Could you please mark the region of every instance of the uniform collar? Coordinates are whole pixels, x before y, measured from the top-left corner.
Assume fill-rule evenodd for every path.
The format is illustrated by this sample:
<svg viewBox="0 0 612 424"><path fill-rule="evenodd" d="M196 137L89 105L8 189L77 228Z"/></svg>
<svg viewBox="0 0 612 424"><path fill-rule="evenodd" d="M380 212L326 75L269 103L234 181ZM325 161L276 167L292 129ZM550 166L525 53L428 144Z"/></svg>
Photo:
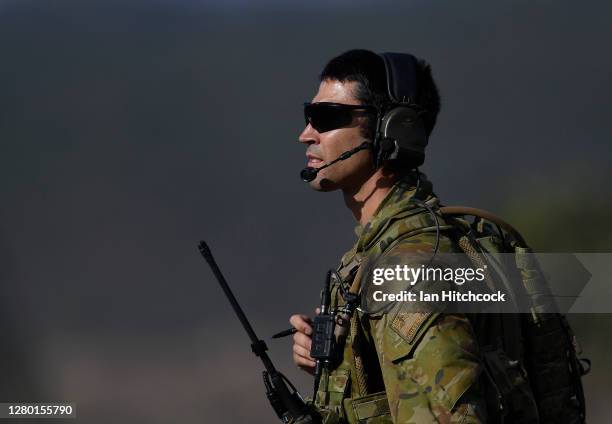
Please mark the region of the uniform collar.
<svg viewBox="0 0 612 424"><path fill-rule="evenodd" d="M378 207L370 221L363 226L359 225L355 228L355 232L358 238L354 251L356 252L368 250L371 245L381 236L392 222L410 214L420 207L409 200L416 194L416 182L413 174L402 178L397 181ZM425 175L421 172L418 197L423 200L427 200L433 197L432 184L427 180Z"/></svg>

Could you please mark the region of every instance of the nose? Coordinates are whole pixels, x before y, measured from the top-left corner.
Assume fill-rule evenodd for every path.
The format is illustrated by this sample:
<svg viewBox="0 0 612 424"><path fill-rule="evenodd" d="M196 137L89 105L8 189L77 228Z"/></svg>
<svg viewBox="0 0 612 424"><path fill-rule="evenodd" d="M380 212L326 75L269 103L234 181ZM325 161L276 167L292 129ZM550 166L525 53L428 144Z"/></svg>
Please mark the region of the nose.
<svg viewBox="0 0 612 424"><path fill-rule="evenodd" d="M309 122L300 135L298 139L300 143L308 144L308 145L319 142L319 133L314 129L310 123Z"/></svg>

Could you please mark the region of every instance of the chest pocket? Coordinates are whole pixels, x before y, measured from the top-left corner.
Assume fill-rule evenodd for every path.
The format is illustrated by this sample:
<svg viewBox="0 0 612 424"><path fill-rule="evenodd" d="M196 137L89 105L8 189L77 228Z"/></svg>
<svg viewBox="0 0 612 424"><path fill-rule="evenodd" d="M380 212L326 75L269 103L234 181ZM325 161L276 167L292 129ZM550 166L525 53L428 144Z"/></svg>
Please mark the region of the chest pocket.
<svg viewBox="0 0 612 424"><path fill-rule="evenodd" d="M364 336L359 317L359 313L356 310L351 321L351 331L344 350L344 360L341 366L331 373L328 387L330 400L340 401L342 406L344 418L348 424L393 424L386 393L383 391L371 394L366 394L367 388L363 366L362 347L367 342L361 338ZM343 291L348 291L358 273L359 265L363 266L362 261L354 257L348 264L339 267L338 273L342 281L338 283L338 287L334 293L335 306L340 306L340 286ZM338 400L342 386L336 383L346 383L344 397ZM349 392L353 395L350 398L346 396ZM348 382L344 379L348 377Z"/></svg>
<svg viewBox="0 0 612 424"><path fill-rule="evenodd" d="M379 392L365 396L344 400L344 407L348 424L393 424L390 412L386 394L385 392Z"/></svg>
<svg viewBox="0 0 612 424"><path fill-rule="evenodd" d="M315 405L320 408L327 410L342 416L342 404L344 399L350 396L351 382L351 352L345 348L343 352L343 358L341 364L335 369L328 372L325 368L322 373L318 391L315 398ZM340 288L344 281L332 280L331 296L332 302L331 308L337 308L339 305L340 293ZM346 341L350 345L350 339Z"/></svg>

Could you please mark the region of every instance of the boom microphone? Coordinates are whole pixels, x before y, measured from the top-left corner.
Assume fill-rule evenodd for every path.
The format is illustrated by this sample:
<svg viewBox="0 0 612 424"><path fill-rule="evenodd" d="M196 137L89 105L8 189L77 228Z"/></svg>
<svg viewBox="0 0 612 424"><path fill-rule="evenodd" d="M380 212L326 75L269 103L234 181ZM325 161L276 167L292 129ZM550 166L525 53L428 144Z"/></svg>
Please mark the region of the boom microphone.
<svg viewBox="0 0 612 424"><path fill-rule="evenodd" d="M338 158L319 168L309 167L304 168L300 173L300 178L305 182L310 182L314 180L317 176L318 172L336 163L347 159L359 151L371 148L372 144L365 140L362 144L355 148L345 152L341 154Z"/></svg>

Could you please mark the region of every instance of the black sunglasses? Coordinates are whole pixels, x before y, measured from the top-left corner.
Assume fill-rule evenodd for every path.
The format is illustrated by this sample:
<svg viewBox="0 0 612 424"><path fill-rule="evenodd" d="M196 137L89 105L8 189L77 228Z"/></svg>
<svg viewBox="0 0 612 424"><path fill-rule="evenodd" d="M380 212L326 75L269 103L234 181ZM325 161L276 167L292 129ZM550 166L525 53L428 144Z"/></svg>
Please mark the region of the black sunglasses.
<svg viewBox="0 0 612 424"><path fill-rule="evenodd" d="M304 103L304 115L306 125L311 124L314 129L320 133L323 133L335 129L344 127L350 125L353 119L353 111L362 110L368 113L376 113L377 108L373 106L363 105L351 105L327 102L318 102L316 103Z"/></svg>

